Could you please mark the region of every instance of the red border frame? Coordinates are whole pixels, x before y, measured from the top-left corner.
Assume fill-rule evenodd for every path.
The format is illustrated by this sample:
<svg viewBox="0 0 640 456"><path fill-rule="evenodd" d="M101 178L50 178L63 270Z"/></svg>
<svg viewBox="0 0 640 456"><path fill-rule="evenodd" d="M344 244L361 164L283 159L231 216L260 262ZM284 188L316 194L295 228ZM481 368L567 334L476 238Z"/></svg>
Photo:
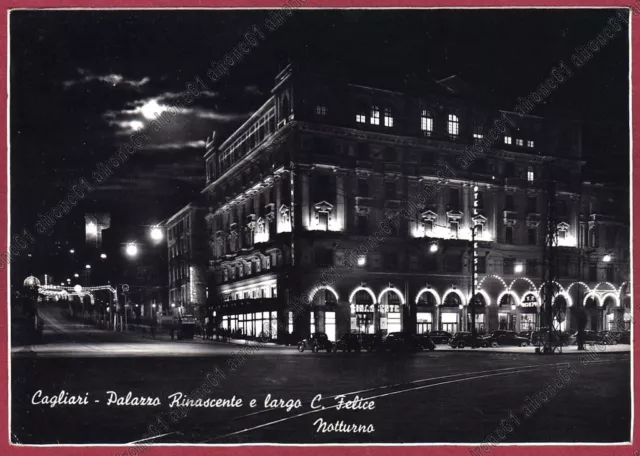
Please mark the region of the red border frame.
<svg viewBox="0 0 640 456"><path fill-rule="evenodd" d="M374 456L394 454L401 456L423 456L426 450L430 456L469 455L469 446L333 446L302 447L298 446L265 446L230 446L222 447L166 446L148 447L143 453L150 455L176 455L181 453L206 456L228 454L251 456L258 452L265 456L291 456L325 454L344 456ZM635 5L640 13L640 0L627 3L622 0L601 0L598 4L581 0L535 0L526 2L522 0L428 0L424 1L406 0L307 0L305 8L368 7L570 7L613 7L630 8ZM13 8L87 8L91 7L108 8L146 8L267 7L277 8L287 4L287 0L225 0L219 1L189 0L59 0L54 2L44 0L0 1L1 9L6 12ZM116 456L126 450L126 445L115 445L95 447L70 446L40 447L13 446L9 444L8 419L8 350L0 350L0 384L6 393L0 396L0 430L5 433L0 439L0 454L21 455L53 454L63 452L68 456L100 455ZM575 445L555 446L506 446L492 447L489 453L493 456L522 456L537 455L546 451L564 455L599 456L606 454L620 456L640 456L640 450L638 426L634 426L632 435L635 445L600 446L579 446ZM640 48L640 35L633 30L640 25L640 19L631 14L631 65L632 77L631 86L632 126L638 125L638 113L640 109L637 80L640 69L640 58L633 52ZM3 173L0 177L0 251L7 251L7 194L7 176ZM640 202L636 194L638 187L632 178L634 214L632 224L640 235ZM0 30L0 49L6 63L8 16L5 25ZM7 125L7 97L3 97L0 112L0 125ZM5 298L7 294L8 279L6 274L0 273L0 297ZM0 312L0 325L2 337L7 340L7 312ZM636 345L640 335L637 323L633 328L635 344L633 348L634 374L636 370ZM640 143L640 131L633 128L632 146ZM0 84L5 88L7 83L7 67L0 74ZM0 163L7 163L8 148L0 150ZM640 255L640 245L633 245L633 261ZM640 165L640 160L632 167L632 177L636 175ZM0 137L6 145L8 132L3 128ZM634 375L634 393L640 393L640 386ZM634 409L635 423L640 409L636 399ZM634 304L635 309L640 311L640 304ZM633 281L634 297L637 287Z"/></svg>

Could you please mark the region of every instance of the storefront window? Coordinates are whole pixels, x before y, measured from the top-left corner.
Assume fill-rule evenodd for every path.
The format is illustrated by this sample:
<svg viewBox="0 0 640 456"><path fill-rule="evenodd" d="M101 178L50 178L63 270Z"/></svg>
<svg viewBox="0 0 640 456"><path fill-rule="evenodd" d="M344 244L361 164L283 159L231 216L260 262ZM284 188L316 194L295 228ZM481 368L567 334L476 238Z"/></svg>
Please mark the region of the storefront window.
<svg viewBox="0 0 640 456"><path fill-rule="evenodd" d="M312 311L310 315L310 334L312 334L316 332L315 321L315 315L313 311Z"/></svg>
<svg viewBox="0 0 640 456"><path fill-rule="evenodd" d="M520 320L520 331L533 331L536 329L537 321L537 314L530 314L522 313Z"/></svg>
<svg viewBox="0 0 640 456"><path fill-rule="evenodd" d="M441 316L442 330L450 333L455 334L458 330L458 313L443 313Z"/></svg>
<svg viewBox="0 0 640 456"><path fill-rule="evenodd" d="M417 312L417 324L416 333L421 334L430 332L432 329L432 314L425 312Z"/></svg>
<svg viewBox="0 0 640 456"><path fill-rule="evenodd" d="M336 319L335 312L325 312L325 331L329 340L334 342L336 339Z"/></svg>

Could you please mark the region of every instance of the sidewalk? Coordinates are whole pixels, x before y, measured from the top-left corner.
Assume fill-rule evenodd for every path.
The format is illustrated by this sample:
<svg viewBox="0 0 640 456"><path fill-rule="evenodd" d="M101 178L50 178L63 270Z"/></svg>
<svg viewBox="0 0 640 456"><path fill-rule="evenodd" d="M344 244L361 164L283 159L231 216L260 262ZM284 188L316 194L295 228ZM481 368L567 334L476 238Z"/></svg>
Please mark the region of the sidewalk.
<svg viewBox="0 0 640 456"><path fill-rule="evenodd" d="M466 347L461 349L451 347L447 345L436 345L436 351L466 352L489 353L516 354L528 354L542 356L542 354L536 353L536 346L520 347L512 346L477 348ZM576 346L566 346L562 347L562 351L554 353L555 355L559 354L566 355L583 355L591 353L601 354L608 353L631 353L631 345L623 344L615 345L587 345L585 350L578 350Z"/></svg>
<svg viewBox="0 0 640 456"><path fill-rule="evenodd" d="M193 339L182 339L180 340L176 338L172 339L170 332L162 331L157 331L154 339L148 327L144 334L139 330L131 330L124 332L119 332L122 334L126 334L138 337L150 341L154 340L184 343L195 343L199 344L208 343L227 345L236 345L259 344L264 346L286 348L291 348L291 347L280 345L273 342L264 342L255 340L235 339L228 339L224 343L221 338L217 340L214 335L213 339L203 339L202 336L198 336L194 335Z"/></svg>

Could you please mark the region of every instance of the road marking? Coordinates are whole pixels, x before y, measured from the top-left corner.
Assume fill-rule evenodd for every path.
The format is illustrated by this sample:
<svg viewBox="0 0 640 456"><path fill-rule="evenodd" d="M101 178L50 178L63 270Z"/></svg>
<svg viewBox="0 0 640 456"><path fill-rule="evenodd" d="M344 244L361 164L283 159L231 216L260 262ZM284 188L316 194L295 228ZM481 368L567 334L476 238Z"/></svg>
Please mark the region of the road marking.
<svg viewBox="0 0 640 456"><path fill-rule="evenodd" d="M127 445L132 445L143 442L156 439L170 435L177 433L175 432L169 432L171 433L160 434L162 435L154 436L150 437L139 440L134 441L124 444Z"/></svg>
<svg viewBox="0 0 640 456"><path fill-rule="evenodd" d="M553 363L538 365L523 366L514 368L504 368L499 370L516 369L519 370L509 370L505 372L496 372L483 375L478 375L432 384L385 393L361 399L366 401L389 396L450 384L479 379L511 374L516 374L538 369L547 366L564 366L568 362ZM295 415L241 430L201 442L206 443L228 437L248 432L304 416L336 408L340 405L338 404L324 408L305 412ZM615 360L595 360L589 364L600 363L609 363L617 361ZM432 378L431 380L463 375L466 374L453 374L455 375ZM345 395L354 394L367 391L367 389L352 393L346 393ZM408 383L410 384L427 381L430 379L426 379ZM469 374L487 372L492 371L476 371ZM386 385L377 389L383 389L391 386ZM337 396L331 396L330 398Z"/></svg>

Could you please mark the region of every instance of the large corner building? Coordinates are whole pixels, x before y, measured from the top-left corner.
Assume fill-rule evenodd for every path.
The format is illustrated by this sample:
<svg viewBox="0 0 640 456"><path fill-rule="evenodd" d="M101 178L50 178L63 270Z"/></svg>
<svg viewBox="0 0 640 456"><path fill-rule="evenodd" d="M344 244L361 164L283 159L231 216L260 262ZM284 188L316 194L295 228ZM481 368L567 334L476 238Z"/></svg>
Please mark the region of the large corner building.
<svg viewBox="0 0 640 456"><path fill-rule="evenodd" d="M470 328L471 260L471 226L477 226L479 287L476 291L476 326L481 332L499 329L528 330L540 325L540 290L543 272L544 222L548 214L549 188L553 188L553 223L556 229L554 304L560 308L558 324L566 330L577 328L578 319L586 319L587 329L608 329L615 320L629 321L629 233L626 188L620 190L584 181L580 123L532 116L513 107L506 111L470 96L464 83L454 76L412 93L402 93L351 84L288 68L277 75L270 97L244 124L219 145L207 140L206 185L202 192L206 215L208 266L214 280L209 298L219 326L248 335L284 340L289 333L301 337L313 332L326 332L332 340L344 333L445 330L452 333ZM183 284L174 291L186 301Z"/></svg>

